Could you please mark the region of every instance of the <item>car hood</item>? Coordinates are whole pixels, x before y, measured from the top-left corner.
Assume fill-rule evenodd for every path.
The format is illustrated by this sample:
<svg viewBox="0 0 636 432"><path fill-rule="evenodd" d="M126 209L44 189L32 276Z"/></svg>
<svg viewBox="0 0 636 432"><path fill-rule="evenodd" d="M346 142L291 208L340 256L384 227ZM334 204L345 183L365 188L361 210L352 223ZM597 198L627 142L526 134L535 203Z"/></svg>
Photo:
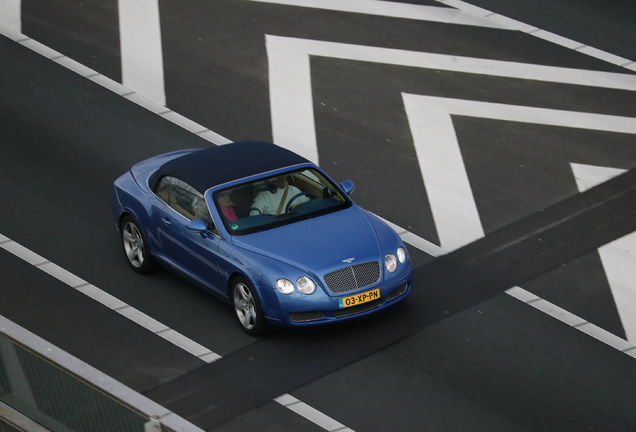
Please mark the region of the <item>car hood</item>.
<svg viewBox="0 0 636 432"><path fill-rule="evenodd" d="M359 208L354 206L337 212L248 235L232 237L234 245L279 260L320 277L329 272L341 268L370 261L382 261L382 253L375 229Z"/></svg>

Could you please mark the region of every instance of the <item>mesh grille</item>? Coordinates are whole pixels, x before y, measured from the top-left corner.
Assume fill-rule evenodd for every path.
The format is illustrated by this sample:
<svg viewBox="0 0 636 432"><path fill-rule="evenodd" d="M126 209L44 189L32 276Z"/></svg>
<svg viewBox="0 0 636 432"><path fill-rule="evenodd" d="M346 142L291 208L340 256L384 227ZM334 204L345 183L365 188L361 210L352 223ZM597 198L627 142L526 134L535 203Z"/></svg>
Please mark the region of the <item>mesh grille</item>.
<svg viewBox="0 0 636 432"><path fill-rule="evenodd" d="M338 318L348 316L367 311L374 308L379 306L381 302L380 298L371 302L365 303L360 305L342 309L335 310L334 315Z"/></svg>
<svg viewBox="0 0 636 432"><path fill-rule="evenodd" d="M399 296L405 292L407 288L407 284L404 284L390 293L386 296L385 301L389 301Z"/></svg>
<svg viewBox="0 0 636 432"><path fill-rule="evenodd" d="M321 311L309 311L305 312L294 312L288 314L290 320L294 322L303 322L319 320L324 318L324 313Z"/></svg>
<svg viewBox="0 0 636 432"><path fill-rule="evenodd" d="M344 268L327 274L324 278L325 282L330 290L335 293L340 293L358 289L371 285L379 281L380 277L380 265L378 261L373 261Z"/></svg>

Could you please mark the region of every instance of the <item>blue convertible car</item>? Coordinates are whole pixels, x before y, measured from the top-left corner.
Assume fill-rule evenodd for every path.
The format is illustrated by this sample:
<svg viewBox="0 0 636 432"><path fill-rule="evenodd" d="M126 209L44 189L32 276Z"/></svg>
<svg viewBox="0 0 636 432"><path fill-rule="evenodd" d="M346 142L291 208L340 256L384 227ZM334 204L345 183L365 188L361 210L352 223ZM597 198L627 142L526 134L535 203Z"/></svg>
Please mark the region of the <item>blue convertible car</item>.
<svg viewBox="0 0 636 432"><path fill-rule="evenodd" d="M316 165L294 153L270 143L247 141L212 148L176 151L151 158L137 164L115 181L112 191L112 210L128 262L138 273L147 273L160 264L215 294L233 306L243 330L252 335L260 334L270 326L288 328L330 324L369 315L399 302L410 293L412 272L410 260L403 242L393 230L372 214L353 203L349 196L355 186L350 180L337 185Z"/></svg>

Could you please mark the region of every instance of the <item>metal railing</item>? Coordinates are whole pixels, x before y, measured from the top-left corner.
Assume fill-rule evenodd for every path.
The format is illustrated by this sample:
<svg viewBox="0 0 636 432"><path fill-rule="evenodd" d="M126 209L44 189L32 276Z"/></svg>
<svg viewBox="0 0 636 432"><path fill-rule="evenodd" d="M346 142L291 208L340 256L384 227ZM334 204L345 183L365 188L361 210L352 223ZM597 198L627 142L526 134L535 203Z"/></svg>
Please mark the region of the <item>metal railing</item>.
<svg viewBox="0 0 636 432"><path fill-rule="evenodd" d="M0 332L0 402L20 413L47 429L54 432L174 432L154 419L110 395L86 381L18 343ZM5 417L5 422L0 417L0 431L15 431L28 430Z"/></svg>

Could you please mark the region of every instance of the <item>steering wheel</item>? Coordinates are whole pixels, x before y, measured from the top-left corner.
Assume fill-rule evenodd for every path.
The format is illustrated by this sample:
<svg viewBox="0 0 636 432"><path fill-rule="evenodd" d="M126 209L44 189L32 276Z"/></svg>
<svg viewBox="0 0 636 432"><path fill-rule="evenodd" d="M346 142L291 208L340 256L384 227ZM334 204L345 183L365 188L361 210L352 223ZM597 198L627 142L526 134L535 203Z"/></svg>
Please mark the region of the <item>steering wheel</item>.
<svg viewBox="0 0 636 432"><path fill-rule="evenodd" d="M289 212L293 201L302 196L307 196L311 199L315 199L317 198L313 193L309 192L302 192L293 196L288 202L286 207L285 212Z"/></svg>

